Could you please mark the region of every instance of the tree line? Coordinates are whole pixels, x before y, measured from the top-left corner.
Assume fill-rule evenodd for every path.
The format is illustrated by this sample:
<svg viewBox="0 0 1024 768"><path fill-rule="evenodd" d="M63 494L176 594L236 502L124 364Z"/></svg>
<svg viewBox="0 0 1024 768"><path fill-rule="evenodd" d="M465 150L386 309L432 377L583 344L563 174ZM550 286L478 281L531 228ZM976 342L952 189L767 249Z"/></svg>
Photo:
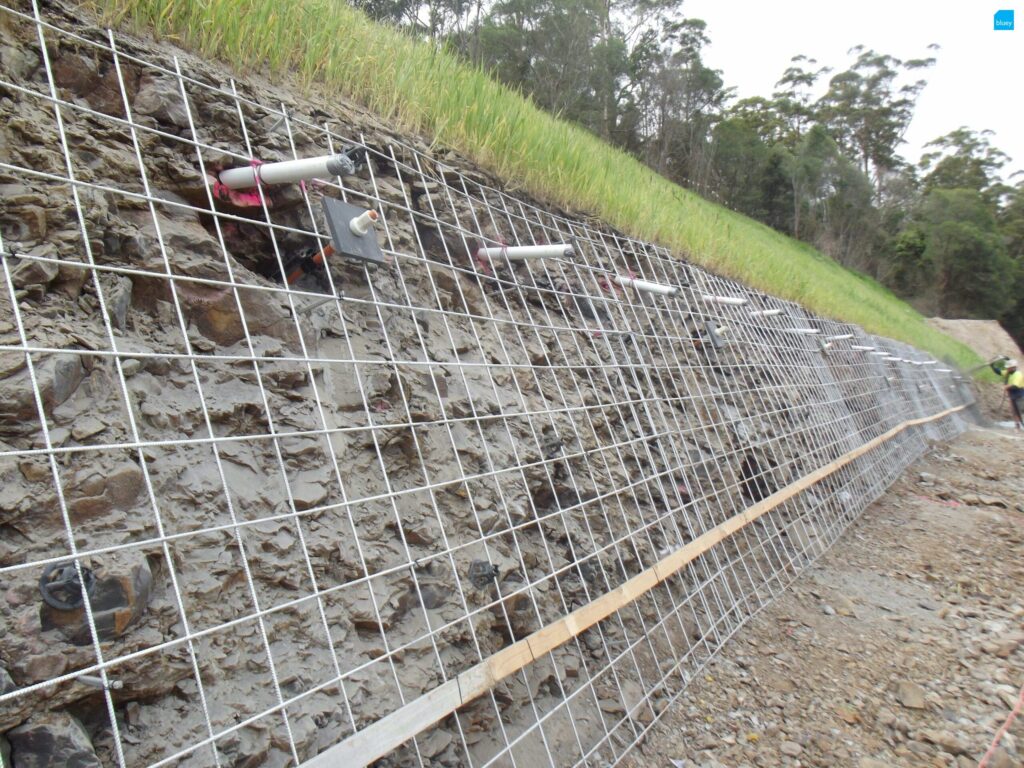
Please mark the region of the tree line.
<svg viewBox="0 0 1024 768"><path fill-rule="evenodd" d="M904 60L859 46L851 50L846 68L837 71L799 54L781 74L771 97L740 98L702 58L710 41L704 21L685 17L679 0L351 0L372 17L447 46L549 111L575 122L630 153L667 178L784 233L810 243L839 262L874 277L928 315L999 318L1018 340L1024 340L1024 182L1018 173L1004 180L1010 158L991 143L991 132L962 127L932 141L916 164L899 153L938 48L932 45L922 58Z"/></svg>

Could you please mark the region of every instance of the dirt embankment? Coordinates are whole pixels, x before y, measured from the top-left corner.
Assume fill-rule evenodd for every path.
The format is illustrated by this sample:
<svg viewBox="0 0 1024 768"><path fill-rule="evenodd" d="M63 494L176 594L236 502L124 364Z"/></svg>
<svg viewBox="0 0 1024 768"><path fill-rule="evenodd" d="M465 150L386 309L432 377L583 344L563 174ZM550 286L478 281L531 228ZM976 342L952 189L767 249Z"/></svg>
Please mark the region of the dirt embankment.
<svg viewBox="0 0 1024 768"><path fill-rule="evenodd" d="M1024 354L1014 340L996 320L981 320L930 318L927 322L937 329L970 347L984 360L991 360L1002 355L1020 360L1024 358ZM1008 403L999 385L983 382L975 385L976 395L985 416L999 423L1011 419Z"/></svg>
<svg viewBox="0 0 1024 768"><path fill-rule="evenodd" d="M929 318L928 323L937 329L968 346L986 361L1001 355L1020 358L1024 355L1014 340L996 320L982 320Z"/></svg>
<svg viewBox="0 0 1024 768"><path fill-rule="evenodd" d="M627 766L669 765L702 768L758 766L852 766L860 768L907 766L976 766L1016 700L1024 677L1024 480L1020 472L1024 443L1005 432L973 431L922 459L797 583L733 639L711 666L695 699L678 702ZM989 768L1024 767L1024 722L1018 720L990 761Z"/></svg>

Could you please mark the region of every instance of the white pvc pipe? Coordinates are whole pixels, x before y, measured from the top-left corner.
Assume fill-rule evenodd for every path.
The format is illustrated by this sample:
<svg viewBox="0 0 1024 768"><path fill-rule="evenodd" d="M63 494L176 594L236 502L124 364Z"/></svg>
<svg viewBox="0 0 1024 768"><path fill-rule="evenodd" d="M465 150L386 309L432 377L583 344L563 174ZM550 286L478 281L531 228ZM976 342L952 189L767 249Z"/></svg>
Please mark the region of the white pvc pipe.
<svg viewBox="0 0 1024 768"><path fill-rule="evenodd" d="M617 284L628 287L632 287L638 291L658 294L663 295L676 295L680 290L676 287L670 286L643 280L616 275L612 278Z"/></svg>
<svg viewBox="0 0 1024 768"><path fill-rule="evenodd" d="M568 257L573 255L572 245L560 244L552 244L550 245L520 246L505 246L480 248L477 252L477 257L491 259L498 258L503 256L511 260L518 260L535 258L539 259L548 258Z"/></svg>
<svg viewBox="0 0 1024 768"><path fill-rule="evenodd" d="M343 174L345 168L351 168L350 162L345 155L329 155L320 157L300 159L228 169L220 172L219 177L220 182L230 189L242 189L249 188L262 184L279 184L290 183L317 178L327 178Z"/></svg>
<svg viewBox="0 0 1024 768"><path fill-rule="evenodd" d="M885 351L878 351L871 353L875 356L888 357L890 353L889 353Z"/></svg>
<svg viewBox="0 0 1024 768"><path fill-rule="evenodd" d="M845 340L854 338L854 334L841 334L839 335L835 335L827 338L832 341Z"/></svg>
<svg viewBox="0 0 1024 768"><path fill-rule="evenodd" d="M77 682L90 687L100 689L120 690L125 686L122 680L110 680L108 685L104 683L102 679L95 676L85 675L81 675L77 678Z"/></svg>
<svg viewBox="0 0 1024 768"><path fill-rule="evenodd" d="M864 351L871 351L875 350L875 347L871 346L855 345L851 345L850 348L851 350Z"/></svg>
<svg viewBox="0 0 1024 768"><path fill-rule="evenodd" d="M749 313L752 316L775 316L779 315L783 313L783 309L767 309L763 310L754 310Z"/></svg>
<svg viewBox="0 0 1024 768"><path fill-rule="evenodd" d="M892 356L888 356L882 359L886 360L884 361L895 362L902 362L901 358L896 357Z"/></svg>
<svg viewBox="0 0 1024 768"><path fill-rule="evenodd" d="M936 369L936 372L943 373L953 373L952 369L948 369L944 368L945 369Z"/></svg>
<svg viewBox="0 0 1024 768"><path fill-rule="evenodd" d="M920 363L921 365L928 366L934 365L938 364L938 361L932 360L930 361L925 361Z"/></svg>
<svg viewBox="0 0 1024 768"><path fill-rule="evenodd" d="M704 295L703 300L708 303L712 303L726 305L741 306L748 303L748 299L739 297L716 296L708 295Z"/></svg>
<svg viewBox="0 0 1024 768"><path fill-rule="evenodd" d="M791 329L785 329L790 332L798 334L807 335L814 335L820 333L820 329L806 328L793 328Z"/></svg>
<svg viewBox="0 0 1024 768"><path fill-rule="evenodd" d="M379 217L378 213L373 210L368 210L359 216L352 219L349 225L350 231L357 236L363 236L371 229Z"/></svg>

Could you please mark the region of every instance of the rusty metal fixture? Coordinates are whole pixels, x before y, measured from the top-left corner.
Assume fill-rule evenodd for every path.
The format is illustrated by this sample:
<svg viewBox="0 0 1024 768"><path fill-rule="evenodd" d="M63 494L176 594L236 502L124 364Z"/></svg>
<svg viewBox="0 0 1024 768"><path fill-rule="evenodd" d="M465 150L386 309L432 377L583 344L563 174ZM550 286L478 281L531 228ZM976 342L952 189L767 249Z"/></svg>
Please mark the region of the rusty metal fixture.
<svg viewBox="0 0 1024 768"><path fill-rule="evenodd" d="M58 610L73 611L82 606L86 595L90 595L95 585L95 576L89 568L81 567L82 577L80 581L78 570L73 563L51 563L44 570L39 582L39 588L42 598L46 604Z"/></svg>

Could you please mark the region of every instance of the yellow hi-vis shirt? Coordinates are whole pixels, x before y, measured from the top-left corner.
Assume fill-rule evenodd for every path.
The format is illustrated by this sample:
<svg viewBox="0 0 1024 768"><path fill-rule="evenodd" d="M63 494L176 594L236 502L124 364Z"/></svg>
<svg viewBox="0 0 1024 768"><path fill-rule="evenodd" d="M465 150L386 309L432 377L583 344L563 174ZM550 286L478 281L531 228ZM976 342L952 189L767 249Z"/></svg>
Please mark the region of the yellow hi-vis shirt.
<svg viewBox="0 0 1024 768"><path fill-rule="evenodd" d="M1024 373L1018 370L1017 370L1007 376L1006 380L1006 384L1011 387L1015 387L1024 389Z"/></svg>

